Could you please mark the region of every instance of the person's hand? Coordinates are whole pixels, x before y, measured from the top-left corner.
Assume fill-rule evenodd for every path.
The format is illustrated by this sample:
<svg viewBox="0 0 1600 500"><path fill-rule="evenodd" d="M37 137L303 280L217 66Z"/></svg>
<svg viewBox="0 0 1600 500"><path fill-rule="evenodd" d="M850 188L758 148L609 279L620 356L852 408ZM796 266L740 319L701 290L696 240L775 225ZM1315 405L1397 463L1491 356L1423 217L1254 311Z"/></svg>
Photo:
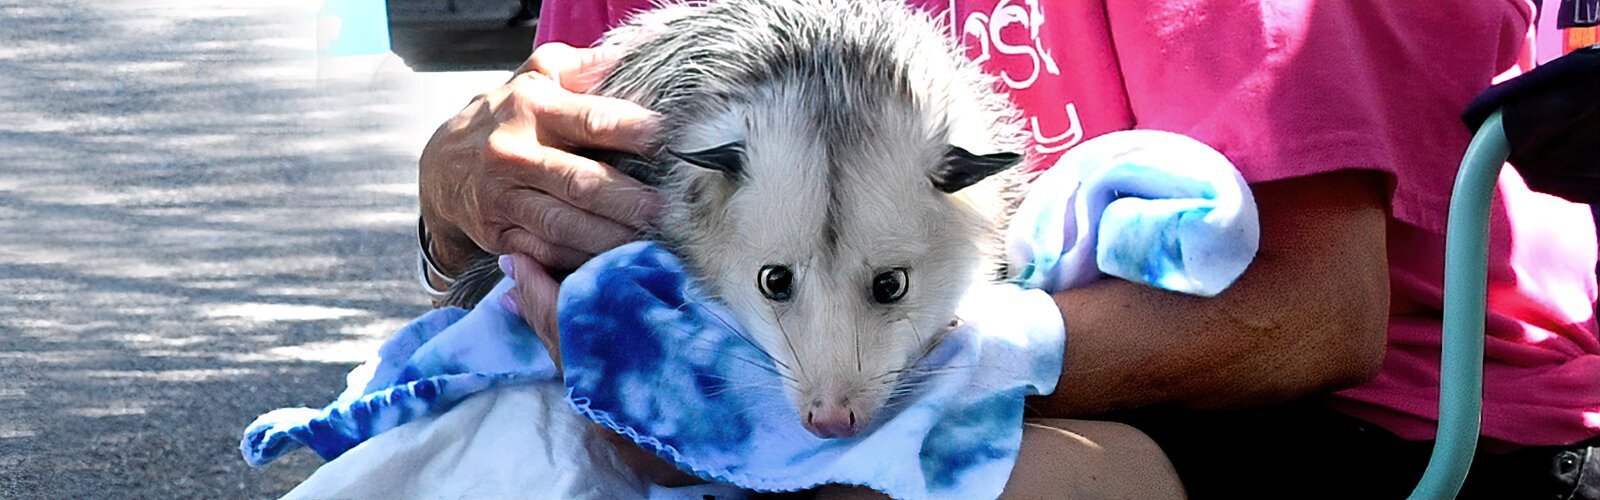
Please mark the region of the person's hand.
<svg viewBox="0 0 1600 500"><path fill-rule="evenodd" d="M434 255L446 272L459 273L473 257L484 252L514 256L509 270L518 283L513 295L522 314L554 354L559 352L555 326L556 283L550 273L574 269L590 257L632 240L660 209L659 196L639 182L606 165L572 153L579 148L609 149L644 154L657 129L655 114L631 102L585 94L612 68L621 51L615 48L583 49L553 43L540 46L507 84L481 95L438 129L421 156L419 185L424 220L433 235Z"/></svg>

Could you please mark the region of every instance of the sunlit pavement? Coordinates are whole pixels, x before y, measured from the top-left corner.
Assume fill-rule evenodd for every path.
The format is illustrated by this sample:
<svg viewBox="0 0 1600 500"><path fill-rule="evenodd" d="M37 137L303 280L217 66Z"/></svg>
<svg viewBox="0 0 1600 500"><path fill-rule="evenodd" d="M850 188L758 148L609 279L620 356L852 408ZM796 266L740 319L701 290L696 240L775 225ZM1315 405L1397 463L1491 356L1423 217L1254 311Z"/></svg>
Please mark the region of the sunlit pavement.
<svg viewBox="0 0 1600 500"><path fill-rule="evenodd" d="M415 75L393 60L316 61L316 1L212 1L51 2L0 0L0 498L235 498L283 494L321 461L303 449L261 469L249 469L238 456L238 434L255 415L283 406L321 406L343 389L343 375L393 329L427 309L413 279L416 153L439 120L504 74Z"/></svg>

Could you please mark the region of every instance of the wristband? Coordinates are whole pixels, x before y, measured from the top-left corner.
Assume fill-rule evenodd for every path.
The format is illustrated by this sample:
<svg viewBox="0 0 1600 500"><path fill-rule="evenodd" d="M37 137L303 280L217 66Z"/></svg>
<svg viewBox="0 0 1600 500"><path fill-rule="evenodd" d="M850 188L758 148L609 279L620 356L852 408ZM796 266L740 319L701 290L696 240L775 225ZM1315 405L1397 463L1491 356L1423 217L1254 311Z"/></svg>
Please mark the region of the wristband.
<svg viewBox="0 0 1600 500"><path fill-rule="evenodd" d="M456 278L452 277L440 270L432 254L432 240L431 235L426 226L423 217L419 216L418 223L418 280L424 291L437 302L448 296L450 287L456 282ZM437 279L445 284L444 290L440 290L433 285L433 279Z"/></svg>

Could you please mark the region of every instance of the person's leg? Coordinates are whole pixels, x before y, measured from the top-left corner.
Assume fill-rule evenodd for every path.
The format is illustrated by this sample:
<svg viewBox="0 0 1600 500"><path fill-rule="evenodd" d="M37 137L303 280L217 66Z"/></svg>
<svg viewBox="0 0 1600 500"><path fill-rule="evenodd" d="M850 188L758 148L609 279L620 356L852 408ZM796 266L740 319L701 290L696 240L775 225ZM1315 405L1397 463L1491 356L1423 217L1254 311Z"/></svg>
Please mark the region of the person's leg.
<svg viewBox="0 0 1600 500"><path fill-rule="evenodd" d="M1170 463L1151 439L1132 427L1116 423L1057 419L1026 421L1018 458L1002 497L1014 499L1126 499L1155 500L1184 498L1182 487ZM818 499L886 499L881 493L864 488L843 486L826 486L816 490Z"/></svg>
<svg viewBox="0 0 1600 500"><path fill-rule="evenodd" d="M1154 409L1109 416L1115 420L1135 426L1158 443L1174 465L1190 498L1195 500L1253 498L1342 499L1402 499L1411 491L1420 477L1432 446L1428 443L1408 442L1375 426L1335 412L1316 401L1303 401L1271 407L1220 411L1188 411L1172 409Z"/></svg>
<svg viewBox="0 0 1600 500"><path fill-rule="evenodd" d="M1110 422L1056 419L1042 419L1025 422L1024 437L1018 460L1002 498L1123 499L1184 499L1183 488L1171 464L1161 450L1148 436L1130 426Z"/></svg>

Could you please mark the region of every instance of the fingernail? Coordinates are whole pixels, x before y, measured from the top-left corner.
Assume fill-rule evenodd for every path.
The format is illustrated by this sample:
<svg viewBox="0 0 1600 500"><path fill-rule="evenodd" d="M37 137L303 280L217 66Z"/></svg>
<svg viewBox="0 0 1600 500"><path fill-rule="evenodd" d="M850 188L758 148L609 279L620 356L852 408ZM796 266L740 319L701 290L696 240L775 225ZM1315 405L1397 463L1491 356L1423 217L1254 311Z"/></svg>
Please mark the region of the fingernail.
<svg viewBox="0 0 1600 500"><path fill-rule="evenodd" d="M510 293L500 296L499 303L502 308L515 315L521 316L521 314L519 306Z"/></svg>
<svg viewBox="0 0 1600 500"><path fill-rule="evenodd" d="M498 259L498 265L501 271L508 277L514 280L516 279L514 270L514 266L512 258L510 255L501 255Z"/></svg>

